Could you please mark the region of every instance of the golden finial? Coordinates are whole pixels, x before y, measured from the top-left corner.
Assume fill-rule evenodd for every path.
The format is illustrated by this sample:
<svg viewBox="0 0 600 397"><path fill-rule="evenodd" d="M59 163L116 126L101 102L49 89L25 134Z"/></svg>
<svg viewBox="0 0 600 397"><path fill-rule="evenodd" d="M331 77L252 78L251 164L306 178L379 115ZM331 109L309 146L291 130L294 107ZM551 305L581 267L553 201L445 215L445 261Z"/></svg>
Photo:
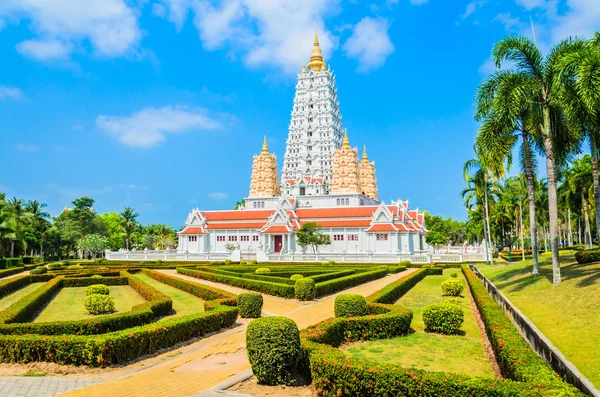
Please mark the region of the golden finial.
<svg viewBox="0 0 600 397"><path fill-rule="evenodd" d="M313 49L312 48L312 53L308 67L311 70L317 72L321 71L326 70L326 66L322 54L319 44L318 35L318 30L316 30Z"/></svg>
<svg viewBox="0 0 600 397"><path fill-rule="evenodd" d="M266 136L264 136L264 139L261 154L267 154L269 153L268 149L267 140Z"/></svg>
<svg viewBox="0 0 600 397"><path fill-rule="evenodd" d="M343 140L342 147L346 149L350 149L351 148L348 137L347 131L346 130L344 136Z"/></svg>
<svg viewBox="0 0 600 397"><path fill-rule="evenodd" d="M365 144L363 151L362 158L362 162L364 163L368 163L368 157L366 147L366 145Z"/></svg>
<svg viewBox="0 0 600 397"><path fill-rule="evenodd" d="M302 68L302 74L306 74L306 69L305 64L303 61Z"/></svg>

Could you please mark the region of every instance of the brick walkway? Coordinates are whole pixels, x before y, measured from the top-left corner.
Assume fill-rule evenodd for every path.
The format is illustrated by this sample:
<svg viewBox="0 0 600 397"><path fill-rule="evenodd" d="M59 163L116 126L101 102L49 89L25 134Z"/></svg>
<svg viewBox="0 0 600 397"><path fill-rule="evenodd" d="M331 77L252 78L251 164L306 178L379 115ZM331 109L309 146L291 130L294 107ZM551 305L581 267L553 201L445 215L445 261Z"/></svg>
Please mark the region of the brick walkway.
<svg viewBox="0 0 600 397"><path fill-rule="evenodd" d="M69 391L96 384L100 381L73 378L41 377L7 376L5 377L0 377L0 396L5 397L34 397L48 397Z"/></svg>
<svg viewBox="0 0 600 397"><path fill-rule="evenodd" d="M124 376L63 394L66 397L115 397L119 396L130 397L144 396L159 397L175 397L190 396L210 388L250 368L245 351L245 329L248 322L237 321L240 325L204 339L200 346L167 361L159 363L147 369L142 368ZM274 297L269 295L263 295L264 299L263 311L272 315L284 315L294 320L301 329L333 316L334 299L337 294L307 303ZM360 294L366 296L378 290L415 269L410 269L404 272L392 275L340 292ZM173 271L163 271L190 281L213 286L236 293L244 292L243 289L180 275Z"/></svg>

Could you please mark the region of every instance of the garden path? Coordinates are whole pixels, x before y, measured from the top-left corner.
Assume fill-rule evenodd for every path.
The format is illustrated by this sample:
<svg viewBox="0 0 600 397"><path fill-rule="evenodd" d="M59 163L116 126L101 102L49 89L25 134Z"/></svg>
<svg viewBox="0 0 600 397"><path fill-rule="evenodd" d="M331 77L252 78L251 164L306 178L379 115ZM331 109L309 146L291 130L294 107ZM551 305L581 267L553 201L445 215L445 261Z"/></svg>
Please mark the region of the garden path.
<svg viewBox="0 0 600 397"><path fill-rule="evenodd" d="M248 321L239 321L234 327L201 340L196 346L177 356L163 362L159 362L146 368L141 368L116 378L108 379L101 383L62 394L69 397L86 397L125 396L130 397L145 396L159 397L188 396L209 389L250 368L245 352L245 329ZM264 295L264 312L274 315L284 315L294 320L301 329L333 316L334 300L335 296L342 293L353 293L367 296L417 269L409 269L403 272L372 281L311 302L306 303ZM165 273L201 284L210 285L235 293L246 291L238 288L180 275L175 272L166 270Z"/></svg>

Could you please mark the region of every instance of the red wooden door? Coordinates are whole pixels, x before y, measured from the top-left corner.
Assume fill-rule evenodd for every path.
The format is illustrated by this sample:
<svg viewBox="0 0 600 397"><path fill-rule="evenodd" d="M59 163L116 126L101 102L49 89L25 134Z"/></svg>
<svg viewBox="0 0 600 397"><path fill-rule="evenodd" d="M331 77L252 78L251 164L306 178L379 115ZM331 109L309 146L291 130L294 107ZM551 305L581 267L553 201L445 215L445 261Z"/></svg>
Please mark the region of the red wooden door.
<svg viewBox="0 0 600 397"><path fill-rule="evenodd" d="M280 235L276 235L278 236L274 236L274 244L275 242L274 252L278 253L281 252L282 248L282 236Z"/></svg>

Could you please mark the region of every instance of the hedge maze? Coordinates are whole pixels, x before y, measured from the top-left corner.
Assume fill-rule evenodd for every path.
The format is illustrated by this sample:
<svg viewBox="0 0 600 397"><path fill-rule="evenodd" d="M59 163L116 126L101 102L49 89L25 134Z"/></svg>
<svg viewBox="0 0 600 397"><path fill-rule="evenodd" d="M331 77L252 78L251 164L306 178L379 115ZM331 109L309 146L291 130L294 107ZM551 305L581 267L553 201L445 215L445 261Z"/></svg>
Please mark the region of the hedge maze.
<svg viewBox="0 0 600 397"><path fill-rule="evenodd" d="M177 272L181 274L198 278L230 285L284 298L296 298L300 300L309 300L327 295L383 277L390 273L397 273L406 269L406 266L339 266L326 264L322 265L282 264L267 266L263 264L259 267L246 265L198 266L194 268L178 267Z"/></svg>
<svg viewBox="0 0 600 397"><path fill-rule="evenodd" d="M75 365L102 366L127 362L139 357L233 325L237 318L236 296L225 291L190 282L151 270L95 271L91 269L73 270L61 268L44 274L21 275L0 282L0 297L8 295L32 283L44 282L41 286L0 312L0 362L25 363L36 361L44 361ZM77 321L31 322L37 313L45 307L62 288L85 287L92 285L127 285L135 290L145 299L144 303L134 306L130 311L92 317ZM139 271L163 283L182 290L205 300L203 312L181 317L168 318L172 311L172 299L132 274Z"/></svg>

